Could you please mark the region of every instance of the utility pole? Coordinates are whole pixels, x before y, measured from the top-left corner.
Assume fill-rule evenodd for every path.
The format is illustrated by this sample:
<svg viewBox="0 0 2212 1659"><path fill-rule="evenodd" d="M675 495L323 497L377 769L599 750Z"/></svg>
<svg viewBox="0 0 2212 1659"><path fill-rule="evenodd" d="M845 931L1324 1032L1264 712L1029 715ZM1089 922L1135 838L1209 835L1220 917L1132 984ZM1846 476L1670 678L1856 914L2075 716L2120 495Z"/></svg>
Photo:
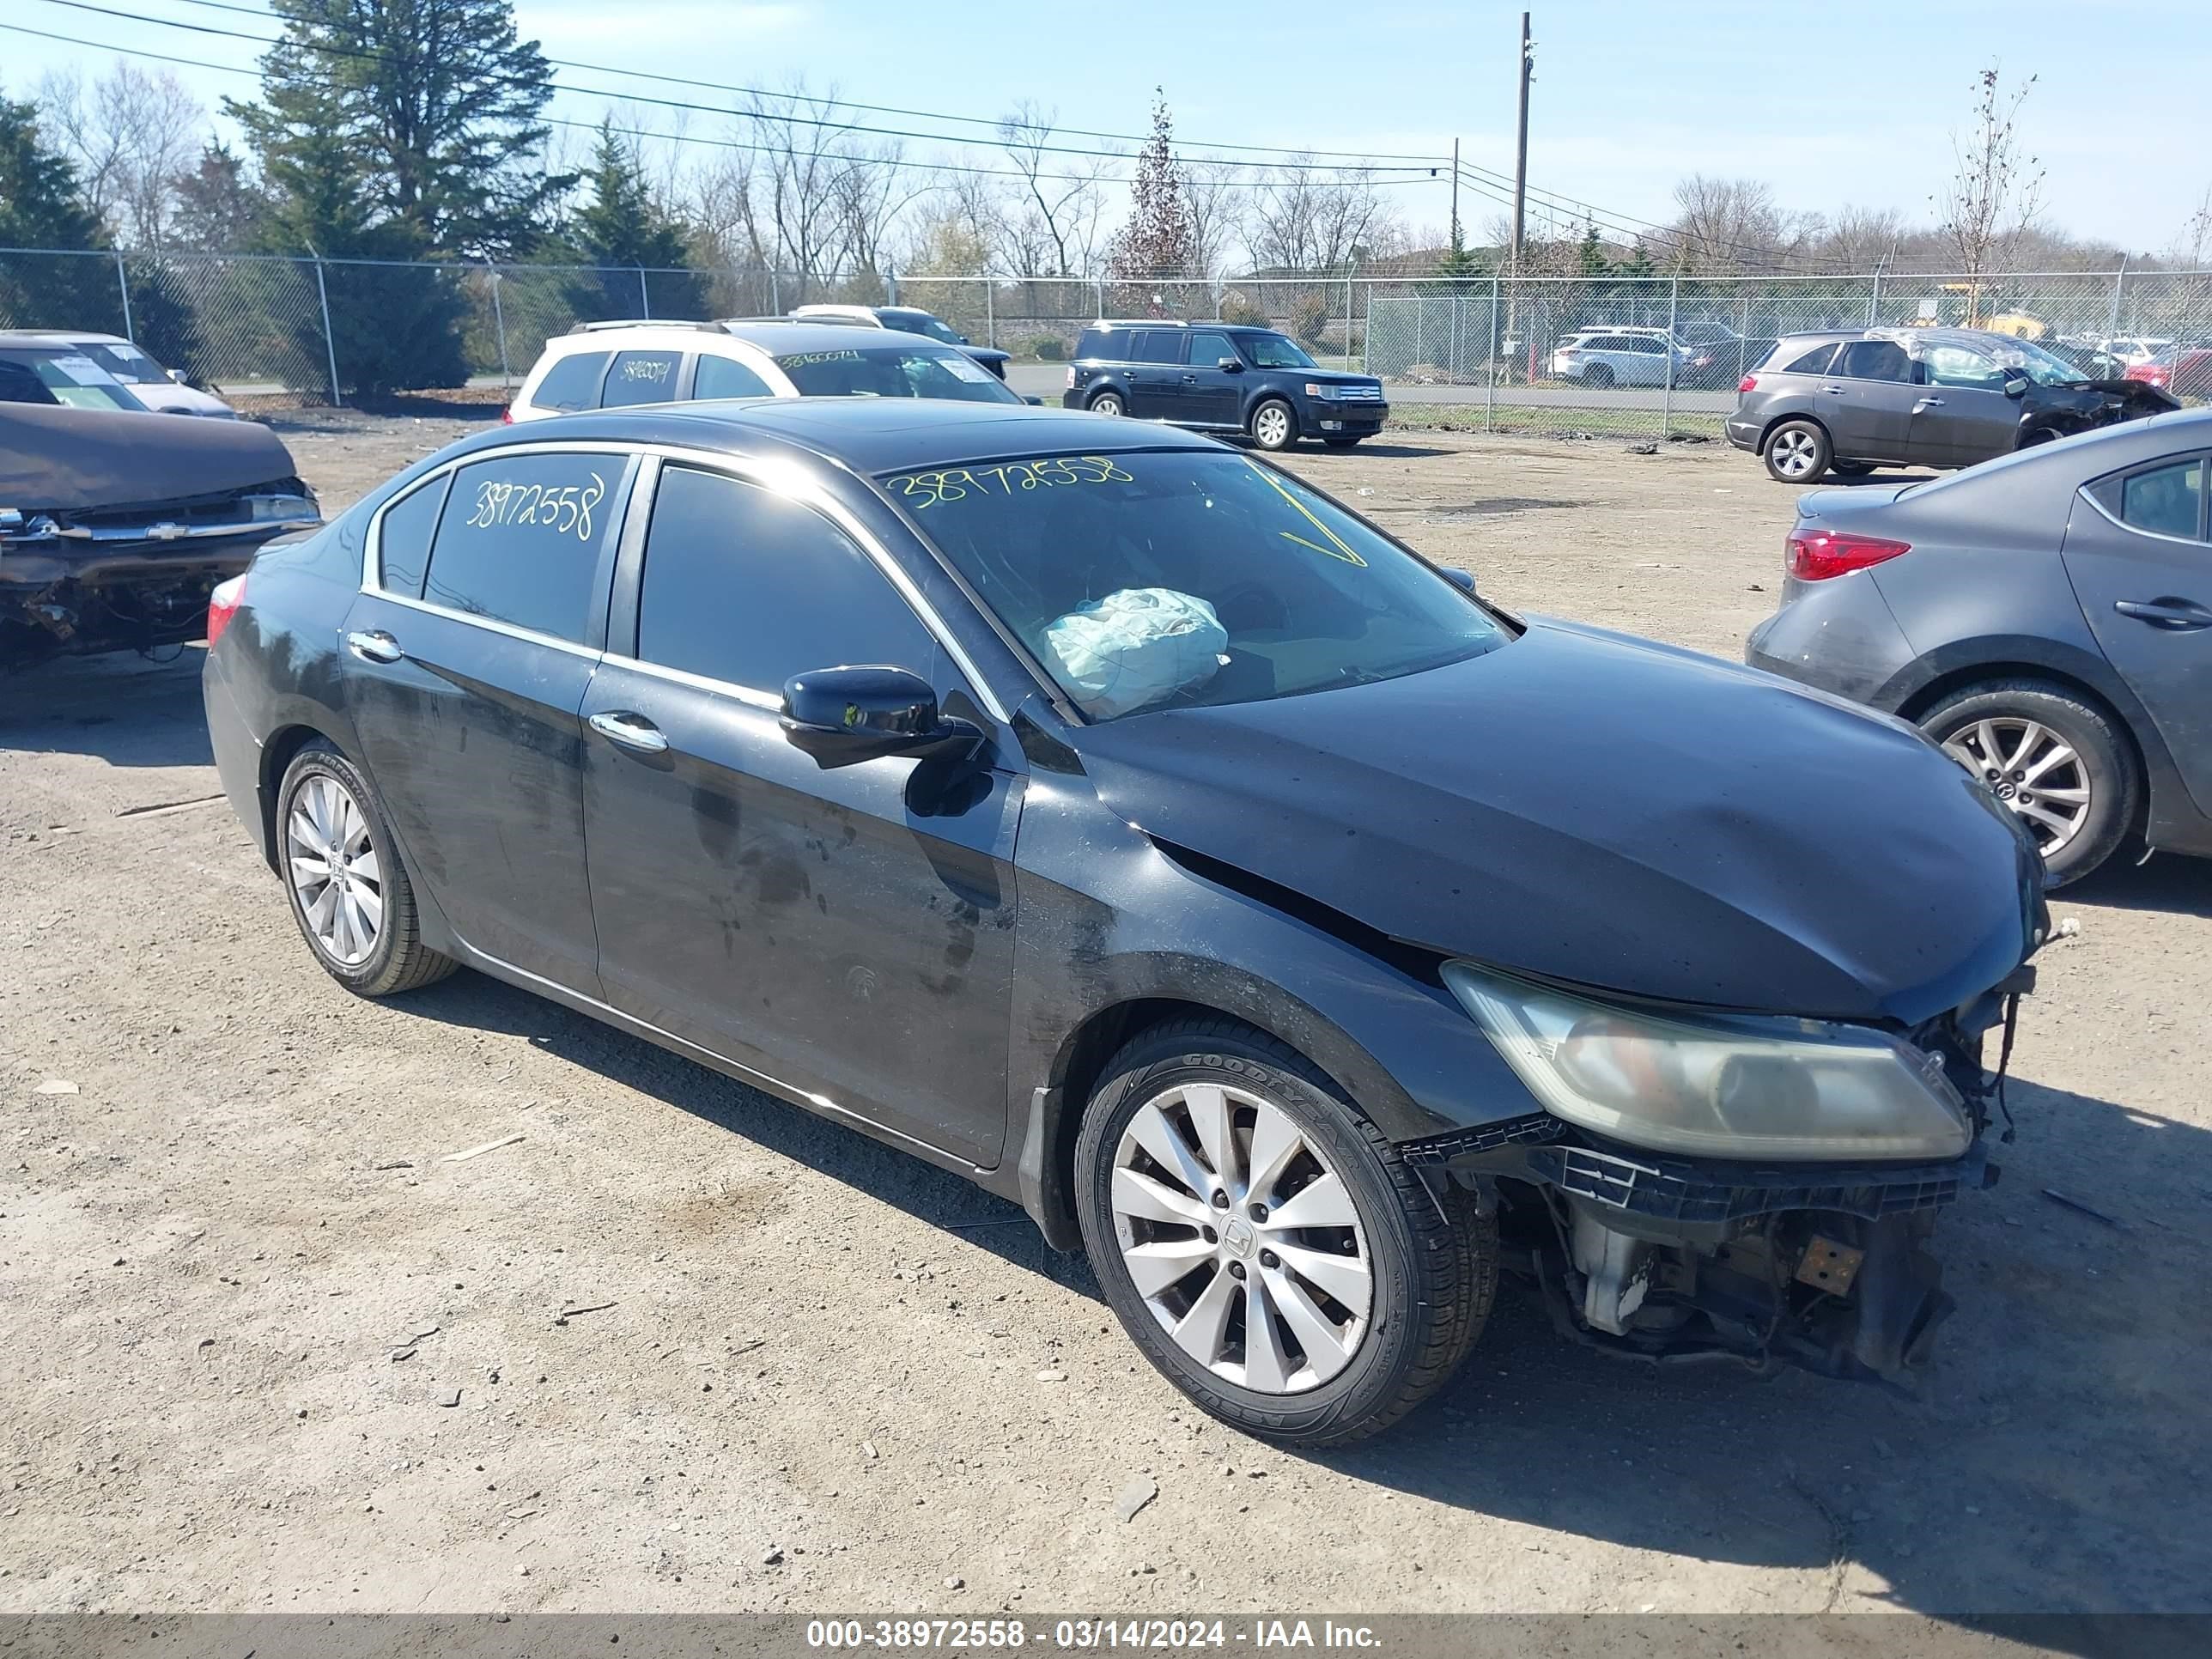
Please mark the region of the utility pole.
<svg viewBox="0 0 2212 1659"><path fill-rule="evenodd" d="M1455 137L1454 144L1452 173L1449 246L1455 251L1462 245L1459 210L1460 140Z"/></svg>
<svg viewBox="0 0 2212 1659"><path fill-rule="evenodd" d="M1523 252L1528 147L1528 100L1533 64L1530 34L1530 14L1523 11L1521 19L1516 158L1511 228L1510 273L1517 278Z"/></svg>

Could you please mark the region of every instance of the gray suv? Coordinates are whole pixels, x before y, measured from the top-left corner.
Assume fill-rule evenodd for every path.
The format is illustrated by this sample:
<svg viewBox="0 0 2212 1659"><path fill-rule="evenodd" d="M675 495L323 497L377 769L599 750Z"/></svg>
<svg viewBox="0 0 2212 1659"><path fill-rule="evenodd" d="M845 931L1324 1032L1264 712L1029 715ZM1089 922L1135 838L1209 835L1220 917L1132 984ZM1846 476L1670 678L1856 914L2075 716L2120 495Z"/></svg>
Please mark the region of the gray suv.
<svg viewBox="0 0 2212 1659"><path fill-rule="evenodd" d="M2157 388L2130 380L2087 380L2078 368L2027 342L2006 336L1961 329L1879 328L1790 335L1779 339L1759 368L1744 377L1725 431L1731 445L1761 454L1772 477L1787 483L1808 484L1828 474L1859 476L1883 465L1959 468L2075 432L2179 408L2179 402Z"/></svg>

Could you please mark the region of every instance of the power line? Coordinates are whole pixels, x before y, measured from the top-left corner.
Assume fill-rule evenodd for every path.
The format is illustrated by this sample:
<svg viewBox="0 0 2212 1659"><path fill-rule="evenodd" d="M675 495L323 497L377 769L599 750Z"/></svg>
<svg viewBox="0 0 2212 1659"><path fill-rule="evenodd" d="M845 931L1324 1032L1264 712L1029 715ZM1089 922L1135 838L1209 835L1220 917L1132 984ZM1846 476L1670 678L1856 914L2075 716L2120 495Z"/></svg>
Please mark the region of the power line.
<svg viewBox="0 0 2212 1659"><path fill-rule="evenodd" d="M1270 145L1185 140L1182 147L1201 150L1340 158L1362 162L1404 161L1441 166L1445 159L1440 154L1350 151L1297 146ZM557 66L763 98L783 98L806 94L548 57L546 63ZM1006 125L1005 118L976 117L900 106L878 105L838 98L830 102L856 111L1000 129ZM1142 145L1151 142L1151 136L1066 126L1053 123L1049 131L1071 137L1091 137ZM271 15L262 8L229 3L228 0L173 0L173 3L273 21Z"/></svg>
<svg viewBox="0 0 2212 1659"><path fill-rule="evenodd" d="M258 45L389 64L391 54L370 50L294 40L158 16L94 3L90 0L45 0L46 3L105 16ZM1001 148L1000 142L798 114L786 110L763 118L791 125L970 147ZM724 116L740 112L716 106L602 88L567 85L557 89L580 94L649 105L687 112ZM1075 155L1125 161L1130 159L1125 152L1026 142L1018 147L1030 153ZM1261 170L1303 173L1340 172L1346 169L1318 161L1248 161L1242 165ZM1368 166L1364 171L1437 177L1442 174L1440 157L1413 166ZM513 87L529 88L546 84L526 76L488 76ZM817 107L836 107L830 100L822 100Z"/></svg>
<svg viewBox="0 0 2212 1659"><path fill-rule="evenodd" d="M856 163L877 160L881 163L920 171L1029 180L1032 175L1015 168L989 168L949 162L897 159L895 162L835 152L786 150L776 147L683 133L669 133L617 124L609 115L602 124L540 114L531 118L536 123L586 132L597 132L603 126L624 137L808 161L816 160ZM112 45L0 21L0 30L155 62L259 79L258 70ZM1336 179L1220 180L1221 188L1289 190L1338 188ZM1034 177L1043 182L1079 184L1096 182L1080 176L1038 174ZM1373 182L1385 185L1443 182L1439 178L1386 178ZM555 88L554 91L584 95L606 95L582 88Z"/></svg>

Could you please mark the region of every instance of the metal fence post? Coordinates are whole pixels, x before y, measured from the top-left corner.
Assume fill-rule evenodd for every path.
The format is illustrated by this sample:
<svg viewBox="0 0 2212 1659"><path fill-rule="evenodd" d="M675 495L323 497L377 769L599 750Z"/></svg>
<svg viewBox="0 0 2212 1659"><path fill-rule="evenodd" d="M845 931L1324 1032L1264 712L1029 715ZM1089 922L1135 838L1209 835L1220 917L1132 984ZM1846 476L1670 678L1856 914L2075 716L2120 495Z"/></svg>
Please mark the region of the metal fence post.
<svg viewBox="0 0 2212 1659"><path fill-rule="evenodd" d="M501 294L502 277L492 262L487 259L486 265L490 283L503 386L511 388L513 385L504 323Z"/></svg>
<svg viewBox="0 0 2212 1659"><path fill-rule="evenodd" d="M1102 320L1106 317L1106 285L1102 279L1097 283L1097 318Z"/></svg>
<svg viewBox="0 0 2212 1659"><path fill-rule="evenodd" d="M1881 264L1877 264L1873 274L1867 322L1867 326L1871 327L1877 325L1879 319L1882 276Z"/></svg>
<svg viewBox="0 0 2212 1659"><path fill-rule="evenodd" d="M1486 346L1485 401L1486 415L1486 429L1495 429L1495 394L1498 377L1496 362L1499 295L1499 277L1494 270L1491 284L1488 331Z"/></svg>
<svg viewBox="0 0 2212 1659"><path fill-rule="evenodd" d="M343 398L335 358L334 334L332 331L323 258L311 248L314 259L319 304L325 332L331 396L333 407L343 407Z"/></svg>
<svg viewBox="0 0 2212 1659"><path fill-rule="evenodd" d="M982 279L986 314L987 333L987 345L996 349L994 283L987 271Z"/></svg>
<svg viewBox="0 0 2212 1659"><path fill-rule="evenodd" d="M114 256L122 307L125 336L135 343L135 333L123 252L118 248Z"/></svg>
<svg viewBox="0 0 2212 1659"><path fill-rule="evenodd" d="M772 264L769 271L771 295L770 314L781 314L780 284L779 274Z"/></svg>
<svg viewBox="0 0 2212 1659"><path fill-rule="evenodd" d="M2116 271L2110 325L2108 334L2116 337L2120 331L2123 312L2124 288L2127 261L2124 252L2119 268Z"/></svg>
<svg viewBox="0 0 2212 1659"><path fill-rule="evenodd" d="M650 321L651 316L645 271L641 264L636 266L641 301L641 315L644 319Z"/></svg>
<svg viewBox="0 0 2212 1659"><path fill-rule="evenodd" d="M1669 317L1668 330L1668 362L1662 404L1662 440L1671 434L1672 402L1675 380L1675 329L1678 319L1680 276L1676 275L1670 282Z"/></svg>

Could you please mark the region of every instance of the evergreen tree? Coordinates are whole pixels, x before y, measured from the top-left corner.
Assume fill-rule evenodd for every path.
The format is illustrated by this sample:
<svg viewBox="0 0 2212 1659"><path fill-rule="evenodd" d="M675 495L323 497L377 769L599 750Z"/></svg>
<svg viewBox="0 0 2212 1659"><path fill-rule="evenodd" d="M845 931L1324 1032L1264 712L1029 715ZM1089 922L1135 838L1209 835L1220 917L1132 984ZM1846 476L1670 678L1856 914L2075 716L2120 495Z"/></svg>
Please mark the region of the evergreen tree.
<svg viewBox="0 0 2212 1659"><path fill-rule="evenodd" d="M685 228L662 211L654 200L635 153L605 118L599 128L592 167L585 177L589 196L571 224L571 236L581 261L596 268L596 291L576 295L578 308L601 318L630 315L640 307L639 274L642 267L653 316L698 318L707 309L703 281L689 270L689 237Z"/></svg>
<svg viewBox="0 0 2212 1659"><path fill-rule="evenodd" d="M269 208L265 195L246 174L245 160L220 141L205 145L195 167L177 175L173 186L177 201L170 232L173 244L189 251L236 252L257 243Z"/></svg>
<svg viewBox="0 0 2212 1659"><path fill-rule="evenodd" d="M1455 223L1451 241L1445 253L1438 262L1434 273L1437 277L1455 282L1490 275L1480 258L1465 246Z"/></svg>
<svg viewBox="0 0 2212 1659"><path fill-rule="evenodd" d="M538 242L552 208L574 179L550 177L534 167L549 130L537 118L552 94L551 74L536 43L518 39L511 0L271 0L284 35L262 58L263 94L253 102L225 100L227 112L241 125L272 188L295 201L295 217L310 200L328 216L315 225L325 241L341 245L348 216L390 230L379 239L419 252L479 258L507 256ZM340 180L351 201L338 212L325 187Z"/></svg>
<svg viewBox="0 0 2212 1659"><path fill-rule="evenodd" d="M90 250L103 247L106 240L97 217L85 202L75 171L64 155L45 143L38 127L35 105L0 97L0 247ZM49 257L0 260L0 326L121 329L119 295L112 262L82 258Z"/></svg>
<svg viewBox="0 0 2212 1659"><path fill-rule="evenodd" d="M1594 223L1588 226L1577 248L1578 275L1587 277L1601 277L1616 274L1616 267L1609 258Z"/></svg>

